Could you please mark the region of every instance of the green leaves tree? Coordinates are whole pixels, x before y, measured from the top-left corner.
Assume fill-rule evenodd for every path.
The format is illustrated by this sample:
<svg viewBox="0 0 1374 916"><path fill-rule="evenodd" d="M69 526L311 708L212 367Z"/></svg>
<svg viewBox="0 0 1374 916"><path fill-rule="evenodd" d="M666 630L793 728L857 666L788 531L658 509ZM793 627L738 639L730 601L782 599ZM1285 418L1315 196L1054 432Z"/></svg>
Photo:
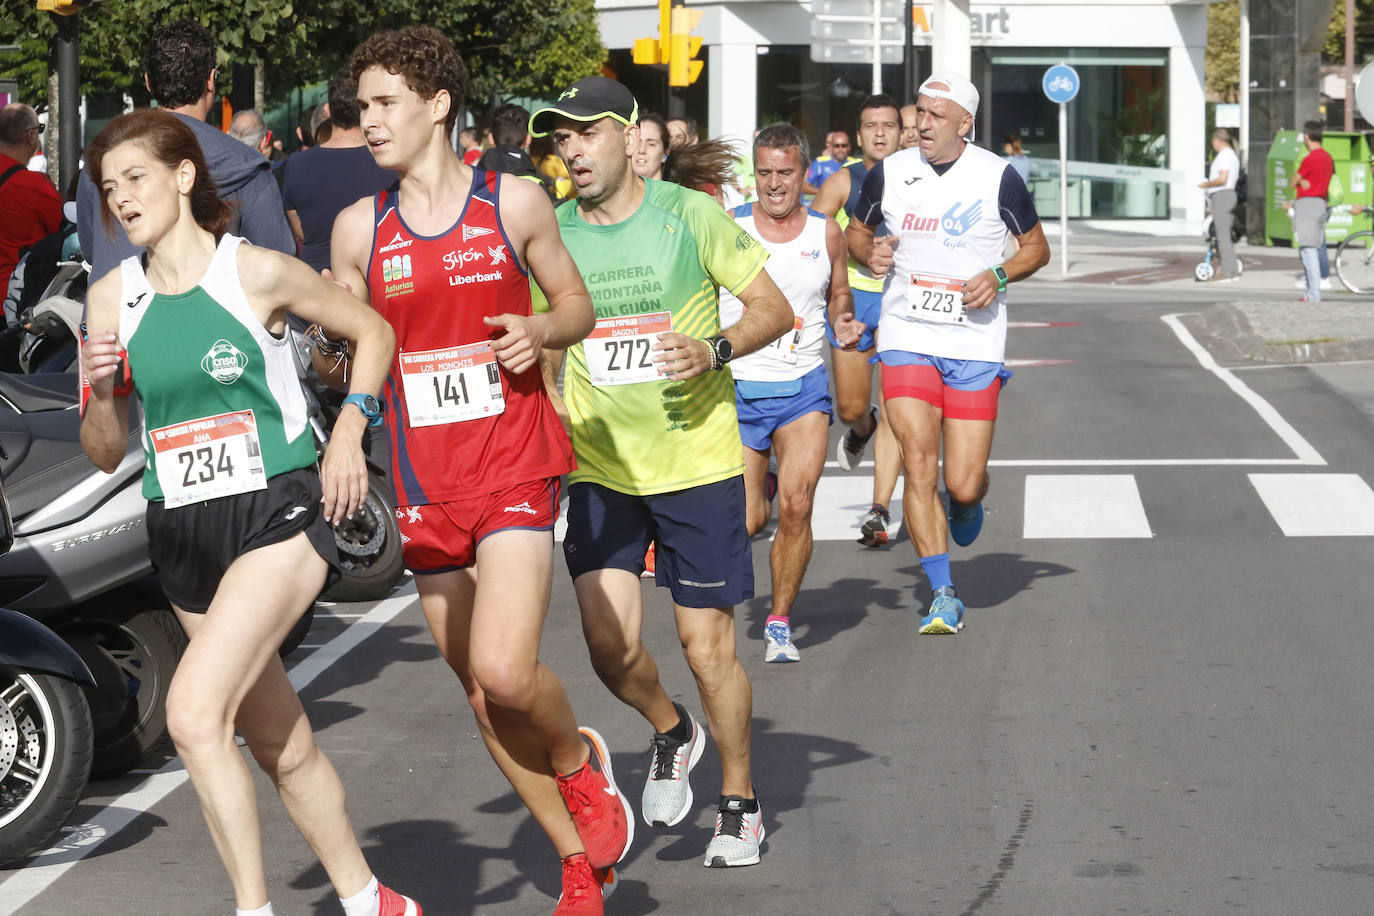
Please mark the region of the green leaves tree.
<svg viewBox="0 0 1374 916"><path fill-rule="evenodd" d="M228 89L229 63L262 62L268 97L281 97L297 86L327 78L363 38L378 29L420 22L433 24L454 39L472 72L467 104L482 104L498 86L503 95L550 96L568 83L596 71L605 59L593 0L257 0L106 0L81 12L82 93L126 93L143 103L147 98L141 76L141 53L149 32L157 24L184 17L204 24L217 38L221 64L221 88ZM39 13L33 0L4 0L0 7L0 35L22 36L20 53L0 55L0 76L19 80L21 97L40 103L47 95L55 28L48 13Z"/></svg>

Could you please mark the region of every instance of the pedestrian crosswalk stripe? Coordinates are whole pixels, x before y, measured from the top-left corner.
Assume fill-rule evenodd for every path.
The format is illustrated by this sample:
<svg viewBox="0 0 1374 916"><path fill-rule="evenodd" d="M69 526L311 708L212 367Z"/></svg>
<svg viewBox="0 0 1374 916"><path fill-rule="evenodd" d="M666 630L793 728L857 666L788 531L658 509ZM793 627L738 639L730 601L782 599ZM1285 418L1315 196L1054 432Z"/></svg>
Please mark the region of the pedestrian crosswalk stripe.
<svg viewBox="0 0 1374 916"><path fill-rule="evenodd" d="M1023 537L1030 539L1063 538L1149 538L1153 536L1133 475L1027 475L1025 483Z"/></svg>
<svg viewBox="0 0 1374 916"><path fill-rule="evenodd" d="M1249 474L1249 479L1275 521L1286 536L1295 537L1330 536L1374 536L1374 492L1358 474Z"/></svg>

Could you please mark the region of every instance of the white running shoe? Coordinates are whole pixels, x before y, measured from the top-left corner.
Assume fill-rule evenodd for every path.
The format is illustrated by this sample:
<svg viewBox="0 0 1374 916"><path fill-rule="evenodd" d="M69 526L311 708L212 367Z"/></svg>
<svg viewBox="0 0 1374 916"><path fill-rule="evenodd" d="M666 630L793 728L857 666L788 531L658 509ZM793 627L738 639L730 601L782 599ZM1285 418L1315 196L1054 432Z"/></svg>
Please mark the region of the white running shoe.
<svg viewBox="0 0 1374 916"><path fill-rule="evenodd" d="M746 800L739 796L724 796L719 801L714 834L708 846L703 864L707 867L717 868L753 865L760 861L760 847L765 835L761 806L755 801L755 812L745 811Z"/></svg>
<svg viewBox="0 0 1374 916"><path fill-rule="evenodd" d="M699 761L704 751L704 736L699 726L684 707L675 703L675 708L690 727L691 735L685 743L679 743L667 735L655 734L652 740L652 759L641 802L642 819L649 825L663 827L677 825L687 814L692 807L693 795L689 780L690 773Z"/></svg>
<svg viewBox="0 0 1374 916"><path fill-rule="evenodd" d="M792 640L790 625L781 621L773 621L765 625L765 663L779 663L796 662L800 660L799 652Z"/></svg>

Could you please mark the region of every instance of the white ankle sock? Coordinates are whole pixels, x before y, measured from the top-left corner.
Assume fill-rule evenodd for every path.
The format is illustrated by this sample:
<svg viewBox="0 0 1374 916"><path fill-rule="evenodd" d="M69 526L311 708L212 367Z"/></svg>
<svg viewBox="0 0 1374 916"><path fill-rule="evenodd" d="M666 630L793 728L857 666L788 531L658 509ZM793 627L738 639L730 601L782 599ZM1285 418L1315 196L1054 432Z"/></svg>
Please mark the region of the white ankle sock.
<svg viewBox="0 0 1374 916"><path fill-rule="evenodd" d="M274 916L274 911L271 903L269 902L262 907L249 910L235 908L235 916Z"/></svg>
<svg viewBox="0 0 1374 916"><path fill-rule="evenodd" d="M365 888L356 894L346 899L339 898L346 916L378 916L380 909L379 884L374 874Z"/></svg>

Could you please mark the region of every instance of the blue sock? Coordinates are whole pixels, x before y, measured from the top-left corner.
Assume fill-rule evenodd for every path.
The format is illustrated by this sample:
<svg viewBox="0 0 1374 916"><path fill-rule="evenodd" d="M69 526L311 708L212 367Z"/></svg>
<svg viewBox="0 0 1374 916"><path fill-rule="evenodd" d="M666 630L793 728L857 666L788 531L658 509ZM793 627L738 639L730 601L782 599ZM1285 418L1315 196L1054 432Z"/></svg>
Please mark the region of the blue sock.
<svg viewBox="0 0 1374 916"><path fill-rule="evenodd" d="M948 586L952 586L949 556L947 552L937 555L921 557L920 562L927 577L932 591Z"/></svg>

